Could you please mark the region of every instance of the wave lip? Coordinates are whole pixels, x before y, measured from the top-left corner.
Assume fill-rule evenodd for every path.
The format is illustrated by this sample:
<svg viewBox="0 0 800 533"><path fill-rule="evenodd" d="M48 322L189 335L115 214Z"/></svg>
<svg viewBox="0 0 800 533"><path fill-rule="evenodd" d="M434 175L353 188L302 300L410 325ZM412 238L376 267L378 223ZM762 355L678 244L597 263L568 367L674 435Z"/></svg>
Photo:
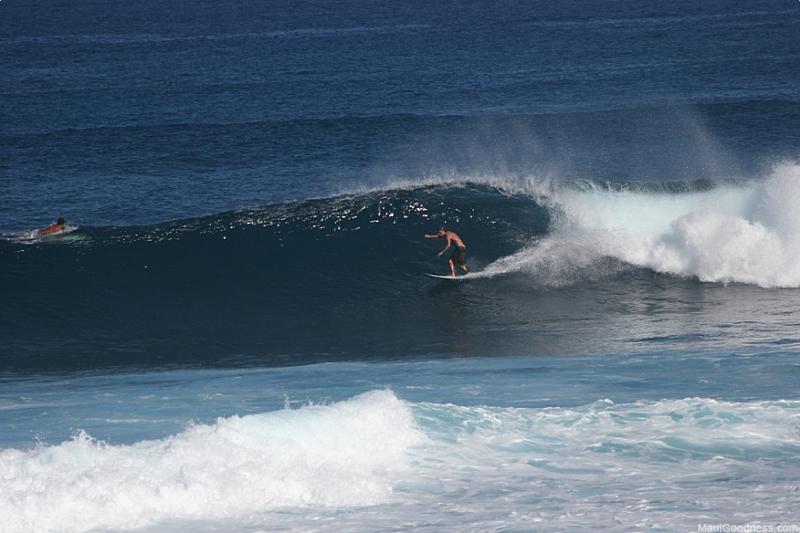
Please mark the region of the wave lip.
<svg viewBox="0 0 800 533"><path fill-rule="evenodd" d="M213 424L199 424L169 438L116 446L97 441L82 431L69 441L54 446L40 445L29 451L9 449L0 451L0 513L4 518L4 532L49 531L84 531L100 528L138 528L166 519L220 519L266 511L280 507L373 505L388 500L395 474L405 468L407 448L422 441L422 434L416 429L409 406L388 390L369 392L339 403L239 417L220 418Z"/></svg>

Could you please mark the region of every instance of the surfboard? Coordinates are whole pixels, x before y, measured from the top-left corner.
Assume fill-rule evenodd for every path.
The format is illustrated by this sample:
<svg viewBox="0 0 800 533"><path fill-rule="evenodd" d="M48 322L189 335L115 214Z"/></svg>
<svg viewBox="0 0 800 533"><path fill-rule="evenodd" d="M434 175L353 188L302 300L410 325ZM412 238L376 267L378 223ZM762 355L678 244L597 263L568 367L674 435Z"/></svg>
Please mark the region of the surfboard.
<svg viewBox="0 0 800 533"><path fill-rule="evenodd" d="M438 279L452 281L460 281L468 276L468 274L466 275L458 276L454 278L450 275L440 275L436 274L426 273L427 276Z"/></svg>

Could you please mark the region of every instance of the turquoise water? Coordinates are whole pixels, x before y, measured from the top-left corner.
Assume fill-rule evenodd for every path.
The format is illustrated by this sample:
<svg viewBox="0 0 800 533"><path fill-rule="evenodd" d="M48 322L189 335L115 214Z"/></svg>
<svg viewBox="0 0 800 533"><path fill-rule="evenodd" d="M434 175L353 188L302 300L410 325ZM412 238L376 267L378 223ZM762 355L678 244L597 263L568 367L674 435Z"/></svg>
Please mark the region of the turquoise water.
<svg viewBox="0 0 800 533"><path fill-rule="evenodd" d="M547 357L479 358L387 363L341 363L270 369L196 370L15 380L2 384L4 504L8 531L55 529L80 530L84 527L185 531L358 528L577 528L589 521L602 528L687 528L718 519L781 523L798 503L795 490L800 404L788 399L800 368L791 352L765 353L680 353ZM76 508L83 509L79 527L63 527Z"/></svg>

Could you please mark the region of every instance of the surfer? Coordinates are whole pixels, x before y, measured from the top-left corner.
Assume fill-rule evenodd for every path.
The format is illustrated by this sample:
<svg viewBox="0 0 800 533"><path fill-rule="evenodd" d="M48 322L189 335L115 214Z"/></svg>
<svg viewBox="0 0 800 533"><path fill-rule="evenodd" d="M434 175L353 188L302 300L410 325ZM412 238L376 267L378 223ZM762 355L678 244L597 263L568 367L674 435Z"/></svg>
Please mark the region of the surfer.
<svg viewBox="0 0 800 533"><path fill-rule="evenodd" d="M47 227L37 230L37 235L41 237L63 231L65 228L65 221L63 218L59 218L56 222Z"/></svg>
<svg viewBox="0 0 800 533"><path fill-rule="evenodd" d="M466 246L461 238L455 232L447 230L443 227L440 227L436 234L425 234L425 238L446 238L446 247L436 255L440 257L453 245L456 245L448 260L452 277L456 278L455 269L455 265L458 265L461 270L465 273L469 272L468 268L465 262Z"/></svg>

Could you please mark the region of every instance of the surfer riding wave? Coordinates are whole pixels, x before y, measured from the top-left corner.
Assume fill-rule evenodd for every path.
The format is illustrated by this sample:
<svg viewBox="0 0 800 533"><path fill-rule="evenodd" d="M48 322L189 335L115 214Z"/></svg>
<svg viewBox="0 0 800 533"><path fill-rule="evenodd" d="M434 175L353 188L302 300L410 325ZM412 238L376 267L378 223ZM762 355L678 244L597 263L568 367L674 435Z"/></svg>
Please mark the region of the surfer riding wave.
<svg viewBox="0 0 800 533"><path fill-rule="evenodd" d="M424 238L432 238L430 239L442 238L446 238L446 247L437 254L440 258L454 244L454 249L448 260L451 275L454 279L456 277L455 268L456 264L465 274L470 271L465 263L466 250L466 246L462 239L455 232L447 230L443 227L440 227L436 234L425 234Z"/></svg>

